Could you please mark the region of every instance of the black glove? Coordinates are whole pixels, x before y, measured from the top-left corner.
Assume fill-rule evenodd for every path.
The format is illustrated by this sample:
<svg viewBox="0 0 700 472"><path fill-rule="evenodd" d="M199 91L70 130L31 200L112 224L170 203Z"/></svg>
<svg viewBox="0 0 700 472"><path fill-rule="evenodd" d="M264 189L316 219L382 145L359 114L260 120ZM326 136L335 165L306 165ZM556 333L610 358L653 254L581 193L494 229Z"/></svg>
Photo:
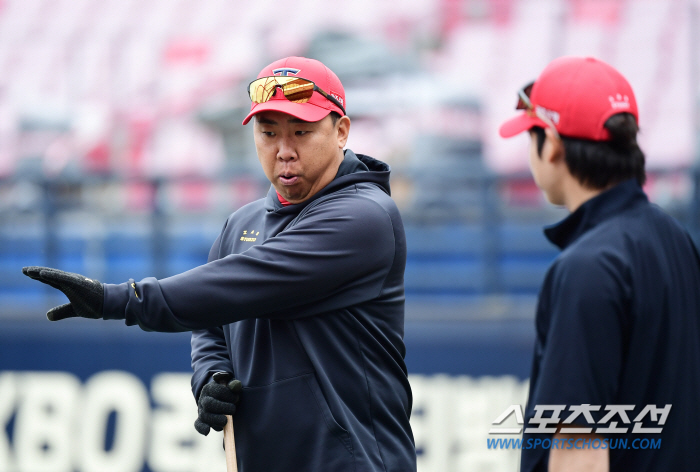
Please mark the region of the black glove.
<svg viewBox="0 0 700 472"><path fill-rule="evenodd" d="M227 420L226 415L234 415L236 411L236 404L239 400L239 393L243 387L239 380L234 379L224 384L211 382L206 384L201 391L198 403L198 417L195 421L194 425L196 430L201 434L207 436L212 428L216 431L221 431L226 424Z"/></svg>
<svg viewBox="0 0 700 472"><path fill-rule="evenodd" d="M62 291L71 302L51 309L47 313L47 317L51 322L73 317L81 317L101 320L103 312L104 290L102 285L99 281L87 278L81 275L50 268L32 266L34 267L25 267L21 270L26 276L44 283Z"/></svg>

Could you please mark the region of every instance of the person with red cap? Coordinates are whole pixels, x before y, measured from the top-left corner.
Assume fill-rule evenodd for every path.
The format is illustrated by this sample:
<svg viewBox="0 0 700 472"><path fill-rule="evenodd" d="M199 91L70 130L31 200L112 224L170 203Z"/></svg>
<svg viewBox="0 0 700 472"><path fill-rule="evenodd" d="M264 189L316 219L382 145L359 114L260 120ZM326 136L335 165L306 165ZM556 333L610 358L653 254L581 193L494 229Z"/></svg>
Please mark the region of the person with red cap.
<svg viewBox="0 0 700 472"><path fill-rule="evenodd" d="M412 399L404 358L404 278L406 243L402 220L389 191L389 165L345 148L350 128L343 87L337 76L318 60L290 56L266 66L247 88L252 107L243 124L253 121L255 146L262 168L272 185L266 197L243 206L229 217L211 249L208 263L167 279L150 278L113 285L51 268L25 267L24 274L63 291L71 302L46 313L51 321L72 317L122 320L150 331L192 331L192 388L200 410L194 426L202 434L225 427L227 415L233 415L238 471L399 472L416 471L416 453L410 423Z"/></svg>
<svg viewBox="0 0 700 472"><path fill-rule="evenodd" d="M700 256L688 233L673 219L651 203L641 188L645 181L645 157L637 142L639 112L630 83L613 67L592 57L562 57L551 62L533 83L520 90L517 108L523 112L500 126L500 136L508 137L527 131L530 136L530 169L537 184L551 204L564 206L570 213L564 220L545 229L546 238L563 250L547 271L539 296L536 315L536 340L522 443L521 471L644 471L695 470L694 433L700 410Z"/></svg>

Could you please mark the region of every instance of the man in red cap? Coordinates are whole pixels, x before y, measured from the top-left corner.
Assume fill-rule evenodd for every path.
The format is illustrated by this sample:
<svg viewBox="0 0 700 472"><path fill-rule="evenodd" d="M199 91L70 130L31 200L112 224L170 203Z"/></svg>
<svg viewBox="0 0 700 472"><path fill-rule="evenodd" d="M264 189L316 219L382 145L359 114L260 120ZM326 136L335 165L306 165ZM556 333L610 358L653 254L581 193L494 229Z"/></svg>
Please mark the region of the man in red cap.
<svg viewBox="0 0 700 472"><path fill-rule="evenodd" d="M700 259L691 238L677 222L649 202L641 187L645 181L644 156L637 143L638 111L634 94L627 80L611 66L594 58L564 57L552 61L535 81L519 92L518 108L524 112L500 126L503 138L527 131L530 135L530 167L535 181L552 204L565 206L571 213L562 222L544 229L548 239L563 250L546 274L536 312L536 342L525 419L521 471L630 471L693 470L697 468L693 442L700 406Z"/></svg>
<svg viewBox="0 0 700 472"><path fill-rule="evenodd" d="M344 148L350 131L343 86L335 74L318 61L291 56L266 66L248 88L252 108L243 125L254 119L255 146L264 171L272 185L266 197L251 203L232 213L210 251L208 263L181 274L160 280L153 278L112 285L53 269L27 266L23 273L63 291L71 302L46 313L50 320L78 317L122 320L152 331L192 331L192 388L200 410L195 429L206 436L211 428L221 431L228 415L233 415L239 471L400 472L416 470L416 452L409 422L412 398L404 360L404 275L406 247L402 220L389 192L389 165Z"/></svg>

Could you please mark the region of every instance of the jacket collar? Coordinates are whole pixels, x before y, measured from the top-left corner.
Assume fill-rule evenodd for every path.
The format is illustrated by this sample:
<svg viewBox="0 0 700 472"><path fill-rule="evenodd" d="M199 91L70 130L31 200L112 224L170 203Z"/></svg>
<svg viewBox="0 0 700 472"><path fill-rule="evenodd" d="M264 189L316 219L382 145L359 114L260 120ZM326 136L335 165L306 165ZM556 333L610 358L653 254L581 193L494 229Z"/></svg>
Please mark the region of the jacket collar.
<svg viewBox="0 0 700 472"><path fill-rule="evenodd" d="M559 223L544 228L545 236L554 244L563 249L570 245L582 235L597 225L620 212L633 207L643 202L648 202L648 198L635 179L630 179L619 184L586 201L577 209Z"/></svg>

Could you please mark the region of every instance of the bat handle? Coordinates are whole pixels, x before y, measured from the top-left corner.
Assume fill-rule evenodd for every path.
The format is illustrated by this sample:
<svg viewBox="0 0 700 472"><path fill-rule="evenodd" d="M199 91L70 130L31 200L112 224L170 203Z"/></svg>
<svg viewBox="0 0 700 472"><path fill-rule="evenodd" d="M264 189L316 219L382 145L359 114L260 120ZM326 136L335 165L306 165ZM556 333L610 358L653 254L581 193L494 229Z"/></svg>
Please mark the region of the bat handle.
<svg viewBox="0 0 700 472"><path fill-rule="evenodd" d="M234 431L232 418L230 415L226 415L227 421L223 431L224 435L224 443L227 468L227 472L238 472L235 445Z"/></svg>
<svg viewBox="0 0 700 472"><path fill-rule="evenodd" d="M224 445L226 460L227 472L238 472L233 423L231 415L226 415L227 421L223 431L224 435ZM220 384L225 384L232 378L232 374L225 372L218 372L213 375L214 381Z"/></svg>

